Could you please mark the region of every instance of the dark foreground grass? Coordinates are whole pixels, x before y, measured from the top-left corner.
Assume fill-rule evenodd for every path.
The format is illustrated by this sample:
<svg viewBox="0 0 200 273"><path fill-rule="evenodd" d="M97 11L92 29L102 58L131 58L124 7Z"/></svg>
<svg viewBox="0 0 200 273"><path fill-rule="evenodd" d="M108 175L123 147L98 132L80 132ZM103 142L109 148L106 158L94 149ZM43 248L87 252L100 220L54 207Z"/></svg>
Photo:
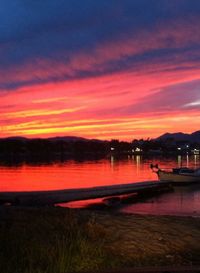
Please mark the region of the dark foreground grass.
<svg viewBox="0 0 200 273"><path fill-rule="evenodd" d="M89 211L82 211L56 207L48 208L26 208L0 207L0 273L58 273L82 271L94 271L117 268L148 266L176 265L198 265L200 256L200 219L169 217L159 217L126 215L106 213L96 213Z"/></svg>
<svg viewBox="0 0 200 273"><path fill-rule="evenodd" d="M82 217L70 210L59 208L41 208L43 209L31 208L24 209L16 208L8 208L6 209L1 209L0 218L0 273L15 273L33 273L52 272L59 273L63 272L82 271L94 269L97 270L107 263L107 258L103 249L104 240L102 232L94 222L92 218Z"/></svg>

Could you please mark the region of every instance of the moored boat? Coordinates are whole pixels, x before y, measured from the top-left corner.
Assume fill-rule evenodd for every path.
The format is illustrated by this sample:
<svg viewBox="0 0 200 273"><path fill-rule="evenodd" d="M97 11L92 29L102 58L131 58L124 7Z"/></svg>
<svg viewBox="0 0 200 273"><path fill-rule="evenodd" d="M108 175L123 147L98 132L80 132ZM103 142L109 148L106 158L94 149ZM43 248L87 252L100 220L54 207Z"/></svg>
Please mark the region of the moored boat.
<svg viewBox="0 0 200 273"><path fill-rule="evenodd" d="M153 172L157 173L159 180L165 182L167 181L179 184L191 183L195 183L200 182L200 169L193 169L185 167L177 168L173 168L170 170L161 170L157 164L155 165L151 164L150 166L153 171Z"/></svg>

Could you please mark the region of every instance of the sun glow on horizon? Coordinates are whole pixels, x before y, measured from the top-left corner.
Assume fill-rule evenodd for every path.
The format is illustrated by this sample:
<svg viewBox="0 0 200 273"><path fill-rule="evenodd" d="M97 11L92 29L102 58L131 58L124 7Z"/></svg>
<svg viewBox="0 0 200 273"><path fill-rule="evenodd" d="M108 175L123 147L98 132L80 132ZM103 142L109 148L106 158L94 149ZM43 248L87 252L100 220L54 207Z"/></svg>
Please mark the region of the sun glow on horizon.
<svg viewBox="0 0 200 273"><path fill-rule="evenodd" d="M157 77L151 75L137 74L132 73L103 76L96 79L89 79L41 85L22 88L13 93L9 92L1 96L1 108L0 112L1 116L0 124L1 128L1 137L12 136L46 137L55 136L73 135L83 137L105 139L118 138L124 140L130 140L134 138L151 137L156 137L166 132L183 131L185 131L185 123L190 124L187 132L197 131L200 121L199 113L198 109L190 109L194 106L193 99L188 108L191 111L183 112L187 100L189 95L182 98L173 106L173 92L180 92L180 89L184 86L182 82L182 74L176 75L170 72L164 75L162 73ZM191 76L189 72L188 77L189 82L196 84L196 75L191 82ZM133 93L133 89L139 91ZM163 80L166 76L166 82Z"/></svg>

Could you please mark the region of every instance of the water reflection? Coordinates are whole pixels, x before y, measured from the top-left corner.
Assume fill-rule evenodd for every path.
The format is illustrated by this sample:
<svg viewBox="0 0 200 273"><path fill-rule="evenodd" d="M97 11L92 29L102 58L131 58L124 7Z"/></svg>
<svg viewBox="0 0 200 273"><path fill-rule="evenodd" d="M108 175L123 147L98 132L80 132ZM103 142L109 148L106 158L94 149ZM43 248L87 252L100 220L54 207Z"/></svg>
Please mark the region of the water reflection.
<svg viewBox="0 0 200 273"><path fill-rule="evenodd" d="M178 167L182 167L182 156L180 155L178 155Z"/></svg>
<svg viewBox="0 0 200 273"><path fill-rule="evenodd" d="M112 154L110 158L111 167L113 168L114 166L114 156Z"/></svg>
<svg viewBox="0 0 200 273"><path fill-rule="evenodd" d="M197 166L199 165L200 157L199 155L194 155L194 165Z"/></svg>
<svg viewBox="0 0 200 273"><path fill-rule="evenodd" d="M159 215L157 214L164 215L185 215L200 217L200 185L189 185L191 186L177 187L174 188L174 192L170 192L154 197L149 198L140 202L121 207L119 211L126 213L152 214Z"/></svg>
<svg viewBox="0 0 200 273"><path fill-rule="evenodd" d="M164 158L160 157L150 158L144 157L140 155L135 155L121 159L116 158L112 154L111 158L98 160L75 161L71 160L32 164L23 163L19 165L0 166L0 177L1 175L0 191L45 190L57 189L78 188L106 185L129 183L142 181L157 180L156 174L152 172L149 167L150 163L157 163L163 168L168 168L184 166L193 167L200 167L200 162L199 155L187 156L180 156L173 158ZM121 211L135 213L160 213L162 214L167 212L173 214L184 213L188 214L189 212L199 216L200 200L200 187L186 187L184 188L177 188L174 193L166 193L146 200L140 203L122 206ZM85 200L81 206L89 204Z"/></svg>
<svg viewBox="0 0 200 273"><path fill-rule="evenodd" d="M150 163L158 163L161 167L166 168L181 166L196 167L200 167L199 159L199 155L181 157L180 155L176 158L145 158L140 155L136 155L128 158L118 159L112 155L110 159L97 160L77 161L72 160L64 161L49 162L36 164L29 164L25 163L18 165L0 166L0 172L1 178L0 189L1 191L28 190L43 190L54 189L73 188L97 186L103 185L127 183L149 180L157 180L157 176L149 168Z"/></svg>
<svg viewBox="0 0 200 273"><path fill-rule="evenodd" d="M187 153L186 158L186 167L189 167L189 155Z"/></svg>
<svg viewBox="0 0 200 273"><path fill-rule="evenodd" d="M141 156L140 155L136 155L136 160L137 174L139 172L141 163Z"/></svg>

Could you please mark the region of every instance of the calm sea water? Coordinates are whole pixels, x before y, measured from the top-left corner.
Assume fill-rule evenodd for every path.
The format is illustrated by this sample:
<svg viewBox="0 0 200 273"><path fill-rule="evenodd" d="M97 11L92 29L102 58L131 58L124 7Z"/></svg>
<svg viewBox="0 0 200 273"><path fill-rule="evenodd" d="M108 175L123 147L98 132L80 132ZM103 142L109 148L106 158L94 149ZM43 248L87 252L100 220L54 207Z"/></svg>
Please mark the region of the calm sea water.
<svg viewBox="0 0 200 273"><path fill-rule="evenodd" d="M0 186L0 191L14 191L37 190L68 189L66 188L79 188L104 185L110 185L143 181L157 180L157 176L149 168L150 163L158 163L163 168L168 168L181 166L196 167L200 167L200 161L199 156L179 156L176 158L146 158L138 155L132 156L119 160L113 157L109 159L94 161L81 161L83 162L74 161L56 162L52 164L33 165L23 164L20 166L0 166L0 175L1 179ZM129 204L123 204L115 208L122 212L127 213L169 214L182 215L191 215L200 216L200 185L194 185L192 186L176 187L173 192L165 193L155 197L148 198L140 202ZM86 206L92 203L101 202L103 200L78 202L66 204L66 206L75 207Z"/></svg>

